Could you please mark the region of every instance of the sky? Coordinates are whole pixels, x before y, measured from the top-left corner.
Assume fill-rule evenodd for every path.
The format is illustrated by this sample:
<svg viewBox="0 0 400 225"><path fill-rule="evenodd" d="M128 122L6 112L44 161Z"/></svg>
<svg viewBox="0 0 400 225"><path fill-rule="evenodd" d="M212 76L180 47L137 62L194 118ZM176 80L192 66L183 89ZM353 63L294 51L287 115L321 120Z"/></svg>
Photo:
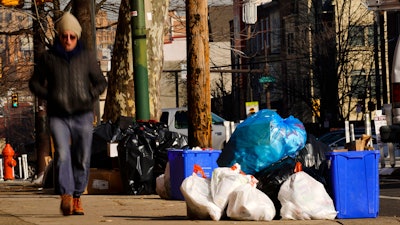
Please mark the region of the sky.
<svg viewBox="0 0 400 225"><path fill-rule="evenodd" d="M185 0L170 0L170 10L176 10L181 11L181 10L185 11ZM208 0L209 5L217 6L224 5L231 5L233 4L233 0ZM116 3L116 5L119 5L120 0L108 0L111 4ZM116 19L113 17L118 16L118 10L116 10L115 15L111 15L112 19ZM95 0L98 2L101 0Z"/></svg>
<svg viewBox="0 0 400 225"><path fill-rule="evenodd" d="M113 20L117 20L120 0L107 0L108 6L105 8L110 9L111 7L114 11L108 11L109 19ZM184 13L185 11L185 0L170 0L170 4L169 9ZM233 4L233 0L208 0L208 4L214 6L228 5L232 5ZM264 0L252 0L255 1L266 1ZM60 2L64 3L63 7L65 7L65 1ZM96 0L96 2L101 2L101 0Z"/></svg>
<svg viewBox="0 0 400 225"><path fill-rule="evenodd" d="M213 6L224 5L229 5L233 4L233 0L208 0L209 5L215 5ZM170 0L170 7L180 7L185 5L185 0Z"/></svg>

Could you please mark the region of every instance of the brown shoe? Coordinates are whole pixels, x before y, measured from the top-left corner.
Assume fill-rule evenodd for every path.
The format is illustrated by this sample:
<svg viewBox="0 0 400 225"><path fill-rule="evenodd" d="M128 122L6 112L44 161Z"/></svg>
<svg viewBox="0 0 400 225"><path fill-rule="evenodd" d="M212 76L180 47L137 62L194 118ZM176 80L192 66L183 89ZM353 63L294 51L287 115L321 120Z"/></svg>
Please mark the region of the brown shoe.
<svg viewBox="0 0 400 225"><path fill-rule="evenodd" d="M81 199L79 198L73 198L73 214L76 215L84 215L84 211L82 205Z"/></svg>
<svg viewBox="0 0 400 225"><path fill-rule="evenodd" d="M61 195L61 203L60 208L64 216L67 216L72 214L72 208L73 204L72 199L73 199L71 195L65 194L63 195Z"/></svg>

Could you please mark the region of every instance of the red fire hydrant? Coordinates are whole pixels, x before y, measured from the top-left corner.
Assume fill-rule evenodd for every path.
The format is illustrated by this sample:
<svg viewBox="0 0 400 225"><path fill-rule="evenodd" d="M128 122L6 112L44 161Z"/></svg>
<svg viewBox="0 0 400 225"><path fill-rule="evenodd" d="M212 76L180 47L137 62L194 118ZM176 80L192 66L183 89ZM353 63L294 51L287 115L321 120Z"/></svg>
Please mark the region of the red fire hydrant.
<svg viewBox="0 0 400 225"><path fill-rule="evenodd" d="M17 164L15 159L13 158L15 153L13 149L10 144L7 143L2 152L3 157L4 169L4 180L13 180L14 178L14 174L13 167L17 166L15 165Z"/></svg>

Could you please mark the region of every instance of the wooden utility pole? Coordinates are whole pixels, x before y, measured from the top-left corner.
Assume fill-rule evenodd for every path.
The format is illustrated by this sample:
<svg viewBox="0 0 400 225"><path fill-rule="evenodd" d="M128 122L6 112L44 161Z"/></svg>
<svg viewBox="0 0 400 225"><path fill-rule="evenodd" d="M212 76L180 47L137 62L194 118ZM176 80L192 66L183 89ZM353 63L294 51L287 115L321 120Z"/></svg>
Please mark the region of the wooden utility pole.
<svg viewBox="0 0 400 225"><path fill-rule="evenodd" d="M211 126L212 122L211 113L210 71L209 64L209 43L208 20L208 1L204 0L200 1L194 0L186 0L186 21L187 43L187 70L188 114L188 121L189 125L188 134L189 147L197 147L208 148L212 146L211 133Z"/></svg>

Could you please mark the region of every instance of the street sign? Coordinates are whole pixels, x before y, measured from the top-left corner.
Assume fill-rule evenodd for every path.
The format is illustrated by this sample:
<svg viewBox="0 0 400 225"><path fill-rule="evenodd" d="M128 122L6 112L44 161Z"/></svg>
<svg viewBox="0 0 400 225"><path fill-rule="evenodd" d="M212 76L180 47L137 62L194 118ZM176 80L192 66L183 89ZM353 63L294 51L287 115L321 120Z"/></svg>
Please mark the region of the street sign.
<svg viewBox="0 0 400 225"><path fill-rule="evenodd" d="M262 77L259 79L259 83L272 83L276 81L276 79L274 77L270 76L263 76L265 77Z"/></svg>

